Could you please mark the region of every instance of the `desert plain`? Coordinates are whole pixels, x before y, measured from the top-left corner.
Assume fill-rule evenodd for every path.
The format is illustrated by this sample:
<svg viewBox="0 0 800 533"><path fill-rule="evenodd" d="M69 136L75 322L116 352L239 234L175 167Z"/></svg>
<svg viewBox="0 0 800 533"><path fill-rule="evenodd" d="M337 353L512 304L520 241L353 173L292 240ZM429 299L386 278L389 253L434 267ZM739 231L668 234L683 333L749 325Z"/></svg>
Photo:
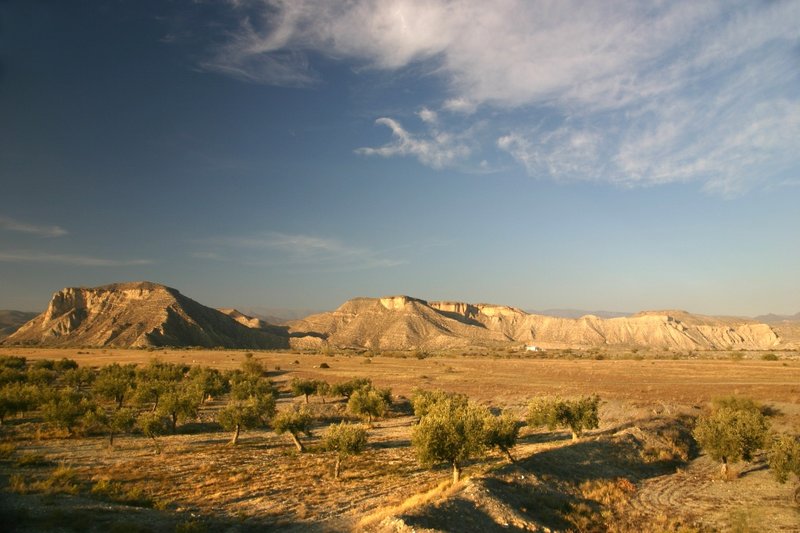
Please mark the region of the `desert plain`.
<svg viewBox="0 0 800 533"><path fill-rule="evenodd" d="M723 479L716 464L691 441L692 420L715 398L732 395L749 397L769 408L772 429L790 431L800 425L800 355L795 351L778 351L766 359L763 352L660 353L656 351L560 351L526 355L490 351L480 354L346 353L319 354L288 351L81 348L0 348L0 356L17 355L33 360L71 358L81 366L98 367L115 362L145 364L151 359L228 370L239 368L249 352L261 364L280 391L278 411L305 402L288 391L292 378L311 378L336 383L361 376L393 391L393 407L370 426L366 451L346 459L341 479L334 480L332 455L316 447L329 423L348 418L343 398L311 396L309 406L316 416L305 454L296 451L288 437L266 429L244 430L236 447L215 421L215 412L224 404L219 398L205 404L196 419L180 425L176 434L160 437L161 453L155 453L151 439L135 434L118 436L111 447L104 436L68 437L57 432L37 431L26 416L8 419L0 430L6 454L0 466L4 523L19 531L351 531L800 531L800 509L794 501L795 480L780 485L766 467L764 454L732 466L732 473ZM451 486L448 464L427 468L418 463L410 440L416 421L408 400L416 388L462 393L491 408L507 411L524 420L527 402L536 397L575 397L596 394L600 396L599 426L573 442L567 430L523 427L511 461L496 451L466 464L462 481ZM61 469L68 472L71 490L13 490L12 478L30 487ZM97 485L110 484L127 497L98 497Z"/></svg>

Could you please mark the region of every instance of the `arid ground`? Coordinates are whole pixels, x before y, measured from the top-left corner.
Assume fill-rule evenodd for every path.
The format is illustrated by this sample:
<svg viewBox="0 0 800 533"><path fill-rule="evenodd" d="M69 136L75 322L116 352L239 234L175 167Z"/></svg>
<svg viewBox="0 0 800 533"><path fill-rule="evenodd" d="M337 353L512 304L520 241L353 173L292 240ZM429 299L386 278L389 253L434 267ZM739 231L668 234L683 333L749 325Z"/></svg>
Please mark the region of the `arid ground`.
<svg viewBox="0 0 800 533"><path fill-rule="evenodd" d="M297 453L286 435L279 436L268 430L244 431L239 446L227 445L231 437L212 421L220 400L205 405L198 420L179 427L178 434L160 438L163 451L156 455L152 441L141 435L121 436L111 448L104 437L65 438L54 431L36 431L25 417L9 420L0 430L5 455L0 463L4 523L21 531L194 531L275 529L330 531L363 530L374 531L475 530L674 531L800 531L800 509L793 501L796 479L782 486L773 479L760 455L754 462L735 464L736 478L721 480L718 466L694 446L689 436L693 419L713 398L734 394L753 398L771 408L773 428L797 433L800 428L800 358L796 352L779 352L777 360L761 360L759 355L665 359L652 357L526 358L500 356L373 356L254 352L282 391L277 408L304 401L285 392L292 377L309 377L334 383L355 377L370 377L377 386L391 388L396 401L390 413L372 424L367 451L346 460L341 481L333 480L331 455L314 449L327 423L345 416L342 399L311 397L312 408L318 416L306 454ZM568 432L523 427L513 465L496 452L465 467L466 480L450 488L448 466L429 469L418 465L410 441L415 421L407 400L415 387L461 392L491 407L507 409L523 418L527 401L537 396L601 396L600 427L573 443ZM50 349L0 349L0 355L21 355L29 359L69 357L88 367L127 362L145 363L155 356L164 361L234 369L245 359L245 351L188 350ZM60 469L64 491L53 480Z"/></svg>

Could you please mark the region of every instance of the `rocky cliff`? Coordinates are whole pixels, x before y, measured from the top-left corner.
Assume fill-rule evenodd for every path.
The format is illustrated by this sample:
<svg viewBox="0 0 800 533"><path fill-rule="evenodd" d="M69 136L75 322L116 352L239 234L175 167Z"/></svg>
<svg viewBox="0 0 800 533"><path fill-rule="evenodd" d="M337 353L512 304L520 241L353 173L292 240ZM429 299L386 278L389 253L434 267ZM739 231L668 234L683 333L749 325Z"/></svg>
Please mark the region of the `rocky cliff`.
<svg viewBox="0 0 800 533"><path fill-rule="evenodd" d="M271 348L288 347L288 334L282 336L266 331L247 327L219 311L203 306L172 288L149 282L115 284L93 288L65 288L54 294L45 312L37 316L3 341L4 345L93 346L139 347L156 346L189 346L243 348Z"/></svg>
<svg viewBox="0 0 800 533"><path fill-rule="evenodd" d="M519 309L506 306L446 301L431 302L406 296L379 298L358 298L347 302L333 312L317 314L288 324L291 332L314 332L334 346L394 350L420 349L425 350L453 349L469 346L487 346L510 342L533 344L546 348L577 348L603 346L638 347L679 350L750 349L771 349L781 345L781 339L769 325L745 319L723 319L690 314L683 311L649 311L626 317L603 319L590 315L575 319L529 314Z"/></svg>

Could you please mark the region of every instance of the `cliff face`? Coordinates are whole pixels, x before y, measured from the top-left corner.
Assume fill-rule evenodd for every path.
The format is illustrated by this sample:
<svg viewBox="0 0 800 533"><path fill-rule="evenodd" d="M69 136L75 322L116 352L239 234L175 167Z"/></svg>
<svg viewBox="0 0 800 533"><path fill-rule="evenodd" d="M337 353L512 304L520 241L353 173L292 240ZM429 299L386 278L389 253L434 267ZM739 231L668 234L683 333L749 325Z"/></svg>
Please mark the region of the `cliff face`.
<svg viewBox="0 0 800 533"><path fill-rule="evenodd" d="M314 332L335 346L400 350L413 349L437 350L515 342L531 343L547 348L576 348L601 346L648 347L663 349L700 350L727 349L768 349L780 346L781 340L770 326L747 320L705 317L680 311L656 311L640 313L631 317L603 319L590 315L575 319L529 314L519 309L506 306L445 301L431 302L405 296L395 296L376 299L360 298L348 301L335 311L316 315L288 323L291 332Z"/></svg>
<svg viewBox="0 0 800 533"><path fill-rule="evenodd" d="M135 282L92 288L66 288L54 294L46 311L29 322L4 341L5 345L31 344L57 346L116 346L121 347L182 346L260 348L288 347L288 338L244 326L229 316L195 302L174 289L149 282Z"/></svg>

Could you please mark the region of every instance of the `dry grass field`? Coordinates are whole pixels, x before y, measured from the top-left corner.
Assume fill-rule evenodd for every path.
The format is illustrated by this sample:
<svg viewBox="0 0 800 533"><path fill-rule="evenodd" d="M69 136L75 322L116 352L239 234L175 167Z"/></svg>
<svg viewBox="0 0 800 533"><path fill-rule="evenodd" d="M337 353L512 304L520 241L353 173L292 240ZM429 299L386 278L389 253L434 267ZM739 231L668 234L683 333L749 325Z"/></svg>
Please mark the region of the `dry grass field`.
<svg viewBox="0 0 800 533"><path fill-rule="evenodd" d="M760 456L752 463L736 465L738 478L721 480L717 465L690 444L692 418L713 398L733 394L751 397L773 409L772 426L783 431L800 432L800 359L795 352L779 353L777 361L762 361L758 354L708 359L614 358L581 359L490 356L401 357L254 352L282 391L278 410L303 401L285 392L292 377L309 377L334 383L356 377L369 377L378 387L391 387L396 401L391 413L373 423L366 452L346 460L341 481L333 480L333 457L315 448L327 423L347 417L343 400L310 398L317 417L307 453L297 454L288 437L267 430L243 431L239 446L228 446L229 436L212 420L222 401L208 402L197 420L184 424L176 435L161 437L163 452L156 455L152 440L140 435L121 436L111 448L103 437L66 438L54 431L38 431L26 417L9 420L0 430L2 438L0 464L5 531L242 531L270 529L297 531L555 530L560 531L737 531L800 531L800 512L792 500L794 480L784 486L775 482ZM568 432L523 428L512 465L495 452L466 466L467 479L451 488L446 464L430 470L419 465L409 442L415 422L406 399L415 387L461 392L486 405L510 410L523 418L527 400L537 396L601 395L600 427L573 443ZM239 368L246 351L78 349L0 349L0 355L21 355L29 359L69 357L88 367L118 362L146 363L155 356L164 361L206 365L221 369Z"/></svg>

